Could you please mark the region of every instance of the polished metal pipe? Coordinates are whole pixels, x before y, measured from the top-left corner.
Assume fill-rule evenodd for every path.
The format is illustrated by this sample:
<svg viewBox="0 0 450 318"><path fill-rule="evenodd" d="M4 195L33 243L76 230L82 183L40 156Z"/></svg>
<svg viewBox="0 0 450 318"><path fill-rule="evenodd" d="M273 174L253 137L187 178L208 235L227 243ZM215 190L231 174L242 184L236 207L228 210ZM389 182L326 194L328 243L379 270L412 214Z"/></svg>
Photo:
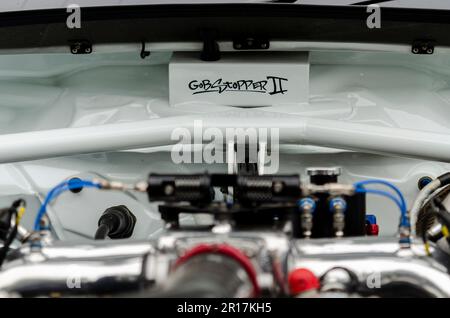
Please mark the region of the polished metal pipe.
<svg viewBox="0 0 450 318"><path fill-rule="evenodd" d="M391 285L400 284L413 286L431 297L450 297L450 276L447 268L431 257L425 255L423 245L415 243L410 249L401 249L396 239L370 238L355 238L336 240L323 239L295 242L293 252L290 257L289 264L290 269L299 268L307 268L320 277L333 268L341 267L351 271L358 277L360 289L367 293L377 294L379 290Z"/></svg>
<svg viewBox="0 0 450 318"><path fill-rule="evenodd" d="M123 292L128 289L135 289L146 282L145 267L146 260L154 250L150 243L146 242L138 243L107 243L101 244L64 245L46 246L39 251L34 251L29 247L23 248L8 259L0 273L0 290L4 292L17 293L24 295L43 295L51 293L70 294L85 294L83 295L118 292Z"/></svg>
<svg viewBox="0 0 450 318"><path fill-rule="evenodd" d="M142 285L150 282L156 284L166 281L171 261L176 259L179 255L176 247L185 248L207 242L218 242L238 247L246 247L246 253L252 258L258 268L265 259L255 252L261 249L282 256L286 263L285 274L297 268L307 268L319 277L336 266L345 268L354 273L358 280L359 290L369 295L376 294L393 284L411 286L427 295L434 297L450 297L450 276L446 267L436 259L426 256L423 245L419 243L413 243L409 249L402 249L395 238L372 238L366 237L354 238L301 240L293 240L289 246L287 237L252 232L252 236L232 233L228 236L201 235L166 234L154 246L148 242L113 242L109 241L75 245L64 243L58 243L54 246L44 246L38 253L27 246L9 256L0 274L0 291L8 293L18 293L22 295L45 295L50 293L94 295L103 293L124 292L130 289L136 290ZM268 275L258 270L259 280Z"/></svg>

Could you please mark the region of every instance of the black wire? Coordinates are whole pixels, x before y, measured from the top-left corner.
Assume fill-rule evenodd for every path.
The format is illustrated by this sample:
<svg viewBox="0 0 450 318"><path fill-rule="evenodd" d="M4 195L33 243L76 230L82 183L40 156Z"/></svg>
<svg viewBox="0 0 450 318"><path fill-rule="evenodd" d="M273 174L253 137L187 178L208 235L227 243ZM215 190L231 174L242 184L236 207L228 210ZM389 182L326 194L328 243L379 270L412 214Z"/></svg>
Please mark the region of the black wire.
<svg viewBox="0 0 450 318"><path fill-rule="evenodd" d="M431 206L436 210L440 210L438 209L442 210L447 211L447 210L444 205L443 205L441 200L438 197L434 197L431 201Z"/></svg>
<svg viewBox="0 0 450 318"><path fill-rule="evenodd" d="M3 264L4 260L5 260L10 247L16 236L18 231L18 227L19 226L15 225L6 241L5 242L3 247L0 251L0 268Z"/></svg>
<svg viewBox="0 0 450 318"><path fill-rule="evenodd" d="M109 225L105 223L102 223L98 228L95 234L95 240L103 240L107 238L109 233L111 229Z"/></svg>
<svg viewBox="0 0 450 318"><path fill-rule="evenodd" d="M10 216L15 218L15 224L9 235L4 243L3 247L0 251L0 267L2 266L5 260L10 247L15 238L16 238L18 230L18 222L17 215L18 217L18 212L17 210L20 205L24 205L25 204L24 200L20 199L15 201L12 205L9 210Z"/></svg>
<svg viewBox="0 0 450 318"><path fill-rule="evenodd" d="M450 229L450 214L443 204L442 203L438 198L433 198L431 201L431 205L434 210L436 214L436 215L441 222Z"/></svg>

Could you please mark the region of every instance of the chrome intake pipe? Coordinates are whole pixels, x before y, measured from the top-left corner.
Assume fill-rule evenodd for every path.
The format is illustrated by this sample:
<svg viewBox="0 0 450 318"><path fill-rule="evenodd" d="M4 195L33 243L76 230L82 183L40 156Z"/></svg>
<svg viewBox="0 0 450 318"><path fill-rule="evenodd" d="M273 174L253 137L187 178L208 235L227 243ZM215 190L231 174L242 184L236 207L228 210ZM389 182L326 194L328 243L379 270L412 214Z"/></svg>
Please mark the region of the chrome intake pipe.
<svg viewBox="0 0 450 318"><path fill-rule="evenodd" d="M313 272L318 278L335 268L343 268L354 273L358 279L359 292L368 295L383 294L383 290L389 289L393 286L402 286L420 290L422 294L431 297L446 298L450 297L450 276L446 267L435 259L425 255L423 244L414 243L410 248L402 249L395 239L369 238L354 238L352 239L332 240L324 239L295 242L289 262L289 267L293 269L298 268L306 268ZM396 297L402 297L398 293Z"/></svg>
<svg viewBox="0 0 450 318"><path fill-rule="evenodd" d="M163 291L168 278L171 274L172 265L185 251L200 244L223 244L236 247L254 260L254 264L258 271L258 279L262 280L262 288L268 289L272 287L271 271L273 266L268 263L269 267L264 270L259 270L258 265L269 260L265 252L281 252L285 256L288 251L288 239L282 235L272 235L266 232L241 234L231 233L225 236L208 233L176 232L167 233L155 242L120 242L111 240L103 241L95 241L91 243L79 245L61 242L43 246L36 251L31 246L26 246L10 254L0 273L0 291L11 294L18 294L24 296L33 296L54 294L67 295L94 295L119 293L121 296L134 295L141 290L143 295L151 297ZM236 268L234 264L227 259L224 264L229 263ZM238 285L230 285L231 290ZM247 285L247 279L244 279L244 285ZM260 250L264 252L262 257Z"/></svg>
<svg viewBox="0 0 450 318"><path fill-rule="evenodd" d="M231 246L241 251L248 257L255 269L256 280L266 294L273 294L273 283L282 283L291 271L300 268L310 269L317 277L322 277L337 267L351 271L357 279L358 289L355 293L364 296L377 296L384 297L385 291L397 286L408 287L401 289L394 289L394 296L403 296L404 290L415 290L427 297L450 297L450 277L447 267L435 258L426 256L423 244L413 243L410 248L401 248L396 238L373 238L369 237L333 239L304 239L290 241L287 237L260 232L219 234L205 233L198 235L179 232L165 234L156 242L97 241L87 244L73 245L62 243L42 247L39 252L27 246L11 254L0 273L0 291L7 294L18 294L24 296L49 295L56 293L62 295L94 295L119 293L126 296L144 290L144 295L150 296L164 290L164 285L172 274L173 264L185 251L201 244L218 244ZM270 259L277 259L281 265L278 281L274 277ZM205 261L201 258L195 258L189 264L189 270ZM190 284L185 278L198 276L182 275L183 287ZM335 292L327 286L322 286L325 294ZM350 292L338 290L337 293L350 295ZM233 294L238 285L231 285ZM216 261L221 260L212 256L211 260ZM179 282L174 275L172 281ZM235 265L231 262L233 271Z"/></svg>
<svg viewBox="0 0 450 318"><path fill-rule="evenodd" d="M0 290L7 293L18 294L25 296L29 295L68 294L78 294L89 295L106 293L123 292L127 290L135 290L140 286L146 284L144 269L147 258L153 253L153 248L149 242L137 243L115 243L96 242L91 244L77 245L66 245L58 244L54 246L46 246L37 251L27 247L16 252L5 264L0 273Z"/></svg>

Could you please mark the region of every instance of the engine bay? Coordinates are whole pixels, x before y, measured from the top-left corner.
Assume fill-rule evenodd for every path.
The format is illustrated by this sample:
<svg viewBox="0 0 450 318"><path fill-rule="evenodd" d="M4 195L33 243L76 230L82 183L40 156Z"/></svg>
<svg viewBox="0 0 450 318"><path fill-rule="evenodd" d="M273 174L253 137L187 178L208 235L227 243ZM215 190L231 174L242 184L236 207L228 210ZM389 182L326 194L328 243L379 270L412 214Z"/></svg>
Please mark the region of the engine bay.
<svg viewBox="0 0 450 318"><path fill-rule="evenodd" d="M298 118L325 120L329 123L356 124L359 128L384 128L403 132L412 130L444 136L449 130L443 111L446 106L447 75L435 60L400 53L309 51L310 98L307 103L289 103L253 108L245 108L202 102L187 102L170 106L168 95L170 53L155 53L143 60L133 52L100 53L82 57L64 54L34 54L27 56L28 65L20 54L0 57L2 82L1 139L9 141L0 155L0 185L5 245L14 251L3 255L0 289L11 295L31 296L72 295L144 295L150 297L277 297L281 296L308 297L448 297L446 226L445 202L445 182L449 164L430 159L426 153L397 144L393 155L407 153L405 157L388 155L390 146L370 144L340 148L347 140L309 144L306 133L305 142L301 144L291 137L292 123ZM164 133L192 120L193 126L179 132L165 146L160 139L153 145L151 127L160 127ZM441 178L443 183L423 194L423 190ZM210 131L215 125L221 128L212 142ZM268 137L261 138L261 130L268 122ZM145 138L130 139L134 128ZM230 136L219 132L227 127L235 127ZM44 153L63 157L40 160ZM259 127L255 140L249 127ZM33 149L18 152L13 150L28 145ZM92 146L105 151L89 154ZM106 151L119 146L126 143L122 150ZM428 96L426 109L422 107L424 96ZM432 157L446 158L445 151ZM27 211L17 224L25 204ZM30 275L40 267L42 275ZM11 235L18 235L19 241L11 241Z"/></svg>
<svg viewBox="0 0 450 318"><path fill-rule="evenodd" d="M112 41L71 40L67 46L16 47L0 50L0 297L249 297L288 298L450 297L450 195L450 122L447 112L450 102L450 50L431 41L387 43L357 40L349 42L296 40L288 33L285 38L244 37L230 41L207 29L200 41L180 40L182 33L163 41Z"/></svg>

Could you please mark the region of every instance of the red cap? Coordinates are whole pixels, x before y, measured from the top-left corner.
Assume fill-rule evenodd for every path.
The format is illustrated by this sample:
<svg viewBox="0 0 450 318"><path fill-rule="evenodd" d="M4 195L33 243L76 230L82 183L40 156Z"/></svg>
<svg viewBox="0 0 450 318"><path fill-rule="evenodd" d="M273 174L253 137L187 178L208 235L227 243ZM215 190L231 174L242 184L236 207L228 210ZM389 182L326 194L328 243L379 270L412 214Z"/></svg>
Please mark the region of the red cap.
<svg viewBox="0 0 450 318"><path fill-rule="evenodd" d="M366 227L366 234L369 236L378 236L379 232L379 226L376 224L367 224Z"/></svg>
<svg viewBox="0 0 450 318"><path fill-rule="evenodd" d="M303 268L293 270L289 275L288 282L291 295L297 295L301 293L313 290L319 289L320 285L318 278L310 270Z"/></svg>

